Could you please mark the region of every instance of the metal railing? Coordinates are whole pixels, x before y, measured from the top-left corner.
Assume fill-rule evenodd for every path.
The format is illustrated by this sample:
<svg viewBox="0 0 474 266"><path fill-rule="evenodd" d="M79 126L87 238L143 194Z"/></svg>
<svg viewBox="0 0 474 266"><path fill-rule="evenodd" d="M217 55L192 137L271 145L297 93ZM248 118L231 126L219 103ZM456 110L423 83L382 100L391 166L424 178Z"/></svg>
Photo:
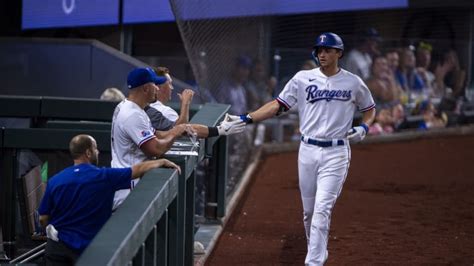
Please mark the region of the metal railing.
<svg viewBox="0 0 474 266"><path fill-rule="evenodd" d="M175 223L178 218L177 206L178 198L178 179L183 177L178 175L177 171L168 169L155 169L148 172L142 179L120 207L111 217L84 252L76 265L126 265L133 260L133 264L144 265L167 265L168 261L176 259L169 257L177 247L171 237L176 231Z"/></svg>
<svg viewBox="0 0 474 266"><path fill-rule="evenodd" d="M219 158L220 162L217 166L216 176L208 177L216 181L216 185L208 188L215 202L216 213L224 215L225 206L225 184L227 163L225 154L227 138L210 138L199 141L198 156L166 156L182 168L182 173L177 179L177 192L176 197L162 203L167 207L166 211L153 216L151 211L148 213L133 209L140 204L147 205L141 208L154 209L156 203L150 202L151 194L141 197L132 195L142 194L145 187L152 186L151 181L144 185L140 182L120 208L121 213L116 213L103 228L83 254L78 262L78 265L124 265L128 263L146 265L193 265L194 221L194 209L195 169L198 163L207 155L215 159ZM228 109L228 105L212 104L205 104L196 115L192 118L191 123L197 123L211 126L216 125ZM157 232L163 232L157 236L161 240L160 244L155 241ZM123 219L127 219L128 223L124 224ZM117 235L116 231L125 232ZM100 254L100 261L96 260ZM220 151L215 154L214 150Z"/></svg>
<svg viewBox="0 0 474 266"><path fill-rule="evenodd" d="M147 265L193 265L194 220L194 203L195 171L196 165L206 157L210 159L215 168L212 175L208 177L208 206L213 209L210 219L225 216L225 184L227 177L227 137L213 137L201 141L197 148L198 156L166 156L182 167L182 173L178 176L177 172L167 169L156 169L147 173L123 204L112 216L80 258L78 265L120 265L129 263ZM14 217L17 215L15 209L17 189L14 179L19 177L17 152L21 149L31 149L45 151L67 151L69 140L77 134L90 134L96 139L101 151L110 151L110 131L106 125L110 121L114 106L107 102L84 99L69 99L46 97L0 96L0 117L23 117L31 119L31 128L0 128L1 163L0 176L0 229L3 233L3 242L7 256L13 258L17 248ZM219 104L192 105L192 122L214 127L223 118L230 106ZM88 109L73 107L88 104ZM23 262L17 258L13 262ZM97 122L88 122L83 120L93 120ZM95 127L102 122L106 124ZM91 113L100 114L94 117Z"/></svg>

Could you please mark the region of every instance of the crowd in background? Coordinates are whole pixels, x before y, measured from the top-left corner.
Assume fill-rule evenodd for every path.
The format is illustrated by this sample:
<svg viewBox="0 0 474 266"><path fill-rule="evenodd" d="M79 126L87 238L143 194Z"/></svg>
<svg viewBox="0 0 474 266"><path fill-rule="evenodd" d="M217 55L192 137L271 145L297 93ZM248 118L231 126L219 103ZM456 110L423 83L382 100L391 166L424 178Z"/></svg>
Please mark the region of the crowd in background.
<svg viewBox="0 0 474 266"><path fill-rule="evenodd" d="M375 123L371 127L369 133L373 135L390 133L409 128L425 129L445 127L456 122L448 120L450 116L454 119L459 113L463 102L465 98L466 72L461 68L456 51L452 49L436 51L434 45L426 41L422 41L399 47L382 47L382 38L374 28L370 28L360 34L359 45L347 53L343 66L348 70L360 76L365 81L377 104L377 114ZM420 122L414 125L407 125L406 116L420 116Z"/></svg>
<svg viewBox="0 0 474 266"><path fill-rule="evenodd" d="M420 41L394 47L385 45L382 37L376 29L368 28L358 33L355 47L344 51L342 62L343 68L359 76L364 80L371 92L377 105L377 115L375 123L370 127L369 134L374 135L385 134L408 129L417 129L421 130L444 127L456 124L463 104L466 100L465 93L467 77L466 72L460 64L457 52L453 49L437 48L435 43ZM278 79L270 74L264 61L258 58L253 60L246 56L239 56L236 61L232 72L229 76L214 93L215 100L220 103L226 103L232 106L230 112L234 114L240 114L250 111L276 97L290 77ZM302 63L300 70L310 69L317 67L311 59ZM407 122L407 117L415 117L411 123Z"/></svg>
<svg viewBox="0 0 474 266"><path fill-rule="evenodd" d="M376 103L377 112L375 122L369 128L369 135L381 135L406 130L424 130L455 125L458 121L462 105L466 100L465 94L466 84L466 72L461 65L456 51L452 49L437 48L436 44L425 40L397 46L389 45L374 28L368 28L358 33L353 41L356 45L347 45L342 59L342 67L363 79L371 92ZM237 115L252 111L275 98L292 76L299 70L309 70L318 67L312 59L301 62L299 69L294 69L293 73L279 77L274 76L268 63L262 58L252 58L246 55L240 55L233 60L231 70L228 74L222 76L213 88L207 88L206 84L199 86L197 81L192 82L197 97L194 97L193 103L216 102L231 105L229 113ZM278 141L299 140L297 115L292 115L289 111L294 124L290 124L289 130L285 129L284 139L275 139L271 133L279 126L281 131L281 124L249 125L245 133L229 137L229 178L227 184L228 190L232 190L248 163L253 148L268 140ZM124 95L118 95L116 88L104 92L103 99L110 97L119 97L115 100L123 99ZM205 67L199 67L200 76L205 79L208 75Z"/></svg>

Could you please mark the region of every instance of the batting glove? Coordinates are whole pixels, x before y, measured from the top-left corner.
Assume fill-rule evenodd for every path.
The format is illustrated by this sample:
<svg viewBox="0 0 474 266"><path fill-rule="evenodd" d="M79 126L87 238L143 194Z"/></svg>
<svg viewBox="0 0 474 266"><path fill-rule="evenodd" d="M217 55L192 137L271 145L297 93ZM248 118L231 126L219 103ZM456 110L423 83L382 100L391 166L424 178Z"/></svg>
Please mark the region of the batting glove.
<svg viewBox="0 0 474 266"><path fill-rule="evenodd" d="M229 115L227 112L225 115L224 121L243 121L240 118L240 116L233 115Z"/></svg>
<svg viewBox="0 0 474 266"><path fill-rule="evenodd" d="M244 114L237 116L233 115L229 115L227 113L224 119L226 121L235 121L239 120L245 122L246 124L250 124L253 123L253 120L250 114Z"/></svg>
<svg viewBox="0 0 474 266"><path fill-rule="evenodd" d="M242 121L239 119L235 121L227 121L225 120L218 126L217 127L219 135L225 135L225 136L239 133L243 132L245 129L246 124Z"/></svg>
<svg viewBox="0 0 474 266"><path fill-rule="evenodd" d="M365 137L368 131L368 126L365 124L363 123L359 126L357 126L352 128L347 132L347 136L349 140L354 142L358 142L362 141Z"/></svg>

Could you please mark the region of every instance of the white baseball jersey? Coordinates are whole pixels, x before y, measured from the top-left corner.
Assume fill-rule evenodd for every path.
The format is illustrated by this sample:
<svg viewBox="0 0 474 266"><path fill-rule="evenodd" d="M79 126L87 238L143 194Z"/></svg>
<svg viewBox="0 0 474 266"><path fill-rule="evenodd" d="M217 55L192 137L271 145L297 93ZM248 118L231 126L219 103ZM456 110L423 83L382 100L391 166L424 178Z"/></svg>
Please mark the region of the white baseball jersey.
<svg viewBox="0 0 474 266"><path fill-rule="evenodd" d="M148 117L144 110L134 102L125 99L116 106L113 116L111 134L111 150L112 156L111 167L116 168L131 167L135 164L145 161L147 157L140 148L141 145L155 137L154 130ZM115 193L113 210L114 209L119 206L128 195L131 190L127 189L125 190L120 190ZM131 187L134 187L138 181L138 178L132 181Z"/></svg>
<svg viewBox="0 0 474 266"><path fill-rule="evenodd" d="M158 100L157 101L149 105L159 111L163 114L163 116L172 121L175 122L178 120L179 116L177 112L173 109L170 107L165 105Z"/></svg>
<svg viewBox="0 0 474 266"><path fill-rule="evenodd" d="M298 72L286 85L278 97L277 100L288 108L297 105L300 119L300 130L303 135L311 138L320 139L344 139L348 131L352 126L353 117L356 110L364 112L375 107L374 101L369 90L363 81L357 76L343 69L333 76L328 77L321 72L319 68L311 69Z"/></svg>

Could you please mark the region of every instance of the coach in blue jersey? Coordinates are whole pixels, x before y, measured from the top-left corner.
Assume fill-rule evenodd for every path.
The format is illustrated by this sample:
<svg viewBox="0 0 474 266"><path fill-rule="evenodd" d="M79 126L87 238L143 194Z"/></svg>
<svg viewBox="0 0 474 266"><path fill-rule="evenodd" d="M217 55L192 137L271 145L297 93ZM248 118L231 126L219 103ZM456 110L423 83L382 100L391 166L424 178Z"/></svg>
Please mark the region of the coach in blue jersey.
<svg viewBox="0 0 474 266"><path fill-rule="evenodd" d="M40 223L46 230L48 238L45 257L47 265L73 265L78 257L91 241L111 215L115 190L130 188L130 180L140 177L150 169L158 167L172 167L180 171L179 167L166 159L143 162L128 168L97 168L99 153L95 139L88 135L77 135L71 141L69 145L70 152L74 161L74 165L65 169L50 179L38 211L40 215Z"/></svg>
<svg viewBox="0 0 474 266"><path fill-rule="evenodd" d="M344 47L342 40L339 36L333 33L323 33L316 38L313 55L320 67L298 72L286 85L276 100L269 102L254 112L238 116L229 116L231 120L241 120L248 123L261 121L286 111L293 107L298 108L300 124L300 131L302 135L298 158L298 166L299 184L304 213L303 220L307 237L308 251L305 261L306 265L323 265L328 257L327 246L331 214L335 203L342 189L343 184L347 175L350 161L350 150L349 141L362 141L375 117L374 101L369 90L361 78L339 67L338 62L343 55ZM362 123L358 126L352 127L353 118L355 110L362 113Z"/></svg>

